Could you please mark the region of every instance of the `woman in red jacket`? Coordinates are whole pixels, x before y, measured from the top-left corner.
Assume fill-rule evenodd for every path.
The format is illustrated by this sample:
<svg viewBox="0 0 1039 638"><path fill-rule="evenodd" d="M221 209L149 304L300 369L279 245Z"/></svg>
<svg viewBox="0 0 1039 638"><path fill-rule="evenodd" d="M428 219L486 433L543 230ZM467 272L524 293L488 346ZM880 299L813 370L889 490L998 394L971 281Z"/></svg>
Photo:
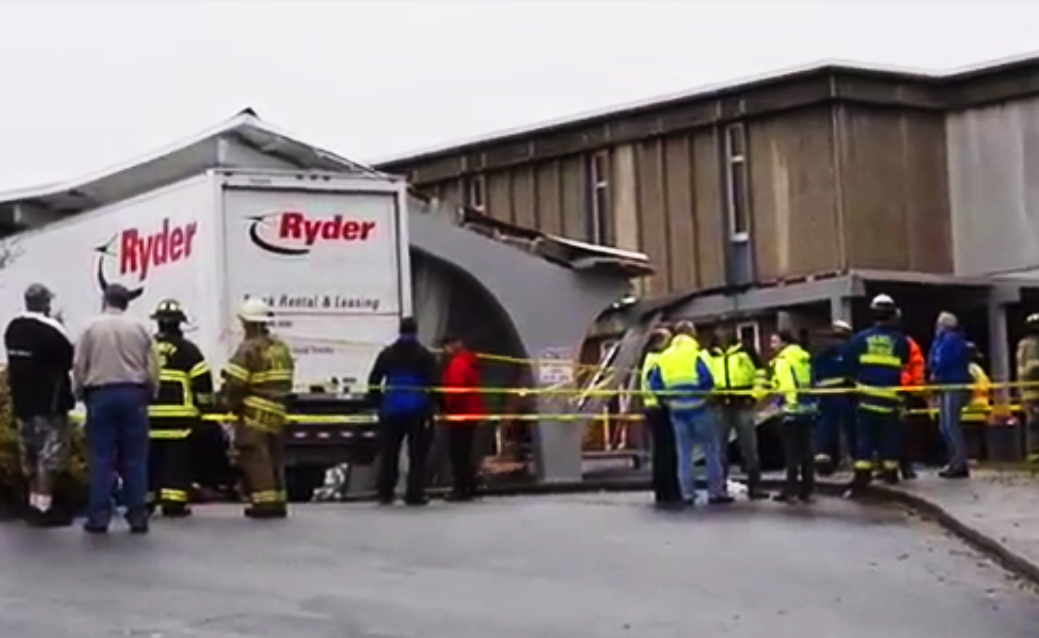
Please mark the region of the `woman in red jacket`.
<svg viewBox="0 0 1039 638"><path fill-rule="evenodd" d="M481 417L486 415L482 393L464 390L471 388L479 388L481 384L476 356L468 350L457 336L449 335L442 339L442 348L447 360L444 370L442 384L444 388L443 405L446 415L459 417L464 416L469 418L447 421L449 455L452 470L453 488L448 499L458 501L472 500L476 495L476 470L473 448L476 429L481 423Z"/></svg>

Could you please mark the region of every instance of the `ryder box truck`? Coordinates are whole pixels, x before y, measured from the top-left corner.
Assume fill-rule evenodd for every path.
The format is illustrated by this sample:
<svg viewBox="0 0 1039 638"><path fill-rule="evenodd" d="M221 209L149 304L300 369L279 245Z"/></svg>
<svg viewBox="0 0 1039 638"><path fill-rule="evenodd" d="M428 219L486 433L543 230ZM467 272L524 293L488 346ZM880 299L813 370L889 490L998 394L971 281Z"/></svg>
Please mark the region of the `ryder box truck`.
<svg viewBox="0 0 1039 638"><path fill-rule="evenodd" d="M273 330L291 346L296 362L296 384L288 442L288 462L309 477L292 491L303 497L320 479L324 467L345 462L367 464L374 457L372 420L361 395L377 351L396 337L400 318L411 313L411 295L405 182L383 174L345 175L333 173L216 169L138 196L90 210L6 238L13 258L0 272L0 321L4 326L24 307L23 294L28 285L39 281L55 292L54 309L74 340L101 309L101 291L109 282L126 285L134 297L128 313L144 323L159 301L170 297L183 303L189 318L185 334L200 346L216 378L242 337L236 313L245 297L258 296L267 300L275 314Z"/></svg>
<svg viewBox="0 0 1039 638"><path fill-rule="evenodd" d="M159 300L172 298L182 302L189 316L187 335L199 345L215 372L220 370L242 337L235 313L246 296L264 297L276 315L273 330L290 344L296 360L296 390L301 393L362 386L378 349L394 338L400 317L410 313L410 290L406 220L406 184L387 176L363 177L247 170L215 170L139 196L79 214L9 238L15 258L0 273L0 319L4 324L22 309L22 293L30 283L41 282L56 293L55 308L74 339L100 310L101 289L108 283L124 284L134 297L129 313L145 323Z"/></svg>

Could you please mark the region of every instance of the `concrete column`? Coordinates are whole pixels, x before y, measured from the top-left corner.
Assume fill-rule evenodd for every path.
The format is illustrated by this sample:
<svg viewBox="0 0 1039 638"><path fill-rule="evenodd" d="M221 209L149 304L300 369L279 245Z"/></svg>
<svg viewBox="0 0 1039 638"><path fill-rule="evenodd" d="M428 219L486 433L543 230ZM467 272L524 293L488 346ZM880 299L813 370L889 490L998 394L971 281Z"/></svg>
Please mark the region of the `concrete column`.
<svg viewBox="0 0 1039 638"><path fill-rule="evenodd" d="M581 481L583 477L583 429L582 422L539 420L532 428L536 477L539 483L556 483ZM567 385L566 364L553 362L549 357L556 356L562 362L576 360L575 351L567 348L548 348L537 354L538 361L535 367L536 385L541 388ZM571 405L572 394L546 394L538 396L538 412L545 415L571 413L575 411ZM570 376L572 381L573 369L571 365Z"/></svg>
<svg viewBox="0 0 1039 638"><path fill-rule="evenodd" d="M852 303L852 298L844 296L835 296L830 298L830 307L831 321L840 320L846 321L854 326Z"/></svg>
<svg viewBox="0 0 1039 638"><path fill-rule="evenodd" d="M997 382L1011 380L1012 376L1010 372L1010 347L1007 327L1006 306L999 298L990 298L987 304L989 331L989 343L990 377ZM997 388L993 394L993 401L995 405L1005 404L1009 402L1010 392L1005 388Z"/></svg>

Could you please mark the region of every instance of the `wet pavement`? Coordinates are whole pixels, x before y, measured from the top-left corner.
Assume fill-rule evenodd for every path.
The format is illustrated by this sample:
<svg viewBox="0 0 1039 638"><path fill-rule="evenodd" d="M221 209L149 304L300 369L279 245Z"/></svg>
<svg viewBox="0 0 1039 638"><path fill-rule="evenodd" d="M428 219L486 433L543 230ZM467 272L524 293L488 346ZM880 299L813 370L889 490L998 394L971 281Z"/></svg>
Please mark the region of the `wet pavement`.
<svg viewBox="0 0 1039 638"><path fill-rule="evenodd" d="M233 506L207 506L191 521L157 521L150 537L133 537L120 528L105 538L88 537L77 529L37 532L16 523L0 524L0 635L16 637L268 638L544 637L701 635L775 638L813 636L920 638L959 636L1035 637L1039 623L1039 598L1025 585L932 525L894 508L869 507L827 498L812 507L741 503L729 509L664 514L647 507L645 493L494 498L471 505L434 504L425 510L381 509L369 504L298 506L288 521L246 521Z"/></svg>
<svg viewBox="0 0 1039 638"><path fill-rule="evenodd" d="M1039 480L1034 474L1020 471L1003 471L975 469L970 480L942 480L931 471L922 472L918 480L903 483L895 488L918 496L936 505L965 525L1003 545L1012 552L1039 567Z"/></svg>

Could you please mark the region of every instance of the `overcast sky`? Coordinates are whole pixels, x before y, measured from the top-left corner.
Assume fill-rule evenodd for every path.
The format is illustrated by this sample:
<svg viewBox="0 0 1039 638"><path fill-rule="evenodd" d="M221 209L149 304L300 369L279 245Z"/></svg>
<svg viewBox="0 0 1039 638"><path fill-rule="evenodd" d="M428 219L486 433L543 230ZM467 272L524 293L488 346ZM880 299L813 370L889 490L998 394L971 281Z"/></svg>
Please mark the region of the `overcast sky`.
<svg viewBox="0 0 1039 638"><path fill-rule="evenodd" d="M1039 2L843 1L814 2L688 1L595 2L590 0L449 2L445 1L210 2L200 0L99 2L0 1L0 190L74 177L123 161L210 127L250 104L268 121L311 142L352 158L370 161L483 134L829 58L941 70L1039 50Z"/></svg>

